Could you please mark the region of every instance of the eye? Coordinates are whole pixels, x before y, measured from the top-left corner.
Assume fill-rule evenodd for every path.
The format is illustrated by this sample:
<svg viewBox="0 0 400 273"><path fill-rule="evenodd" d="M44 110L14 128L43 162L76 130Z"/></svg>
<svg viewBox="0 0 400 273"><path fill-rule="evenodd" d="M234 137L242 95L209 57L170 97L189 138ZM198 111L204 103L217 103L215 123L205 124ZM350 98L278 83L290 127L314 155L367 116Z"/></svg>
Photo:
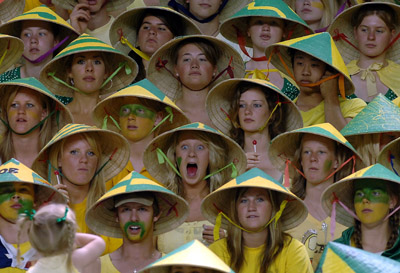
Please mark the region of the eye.
<svg viewBox="0 0 400 273"><path fill-rule="evenodd" d="M311 66L315 68L319 67L321 65L317 63L312 63Z"/></svg>
<svg viewBox="0 0 400 273"><path fill-rule="evenodd" d="M141 207L137 210L142 212L146 212L149 210L145 207Z"/></svg>
<svg viewBox="0 0 400 273"><path fill-rule="evenodd" d="M96 59L98 60L94 60L94 64L99 65L100 65L102 64L102 60Z"/></svg>
<svg viewBox="0 0 400 273"><path fill-rule="evenodd" d="M18 108L19 106L19 104L14 102L12 104L11 102L10 108Z"/></svg>
<svg viewBox="0 0 400 273"><path fill-rule="evenodd" d="M85 60L83 59L78 59L76 62L76 63L81 65L85 64Z"/></svg>
<svg viewBox="0 0 400 273"><path fill-rule="evenodd" d="M372 191L372 195L376 197L380 196L382 193L382 191L377 189Z"/></svg>
<svg viewBox="0 0 400 273"><path fill-rule="evenodd" d="M93 157L97 155L93 152L93 151L89 151L88 150L87 155Z"/></svg>
<svg viewBox="0 0 400 273"><path fill-rule="evenodd" d="M162 31L166 31L167 30L166 27L159 27L158 30Z"/></svg>
<svg viewBox="0 0 400 273"><path fill-rule="evenodd" d="M182 145L181 148L181 150L187 150L189 148L188 145Z"/></svg>
<svg viewBox="0 0 400 273"><path fill-rule="evenodd" d="M254 103L253 106L255 108L261 108L262 106L262 104L258 103Z"/></svg>
<svg viewBox="0 0 400 273"><path fill-rule="evenodd" d="M78 152L75 148L73 151L72 149L69 153L72 155L77 155L78 153Z"/></svg>
<svg viewBox="0 0 400 273"><path fill-rule="evenodd" d="M121 109L121 113L124 115L128 115L130 113L130 109L126 107L125 107Z"/></svg>
<svg viewBox="0 0 400 273"><path fill-rule="evenodd" d="M246 104L242 103L239 103L239 108L246 108Z"/></svg>
<svg viewBox="0 0 400 273"><path fill-rule="evenodd" d="M120 212L126 212L130 211L130 208L129 208L125 206L124 206L120 208Z"/></svg>
<svg viewBox="0 0 400 273"><path fill-rule="evenodd" d="M40 33L39 31L39 36L43 36L42 37L47 35L47 32L41 31Z"/></svg>
<svg viewBox="0 0 400 273"><path fill-rule="evenodd" d="M325 154L327 152L325 151L320 150L318 153L321 154Z"/></svg>
<svg viewBox="0 0 400 273"><path fill-rule="evenodd" d="M246 204L248 201L248 199L246 198L241 198L239 202L242 204Z"/></svg>
<svg viewBox="0 0 400 273"><path fill-rule="evenodd" d="M296 61L296 65L298 66L302 66L303 64L304 63L300 61Z"/></svg>
<svg viewBox="0 0 400 273"><path fill-rule="evenodd" d="M360 190L357 190L355 193L355 197L361 198L365 196L364 192Z"/></svg>
<svg viewBox="0 0 400 273"><path fill-rule="evenodd" d="M31 103L27 103L26 106L28 108L33 108L35 105Z"/></svg>
<svg viewBox="0 0 400 273"><path fill-rule="evenodd" d="M28 38L32 36L33 35L29 32L23 32L21 36L24 37Z"/></svg>
<svg viewBox="0 0 400 273"><path fill-rule="evenodd" d="M139 108L141 107L137 108L136 112L137 110L137 113L142 114L146 113L145 112L145 109L143 108Z"/></svg>
<svg viewBox="0 0 400 273"><path fill-rule="evenodd" d="M303 153L304 155L308 155L312 153L308 150L304 150Z"/></svg>
<svg viewBox="0 0 400 273"><path fill-rule="evenodd" d="M23 187L19 189L19 192L22 193L30 193L30 192L29 188L25 187Z"/></svg>
<svg viewBox="0 0 400 273"><path fill-rule="evenodd" d="M203 145L198 145L197 148L197 150L204 150L205 148L205 146Z"/></svg>
<svg viewBox="0 0 400 273"><path fill-rule="evenodd" d="M264 197L259 197L255 200L258 202L264 202L265 201Z"/></svg>
<svg viewBox="0 0 400 273"><path fill-rule="evenodd" d="M185 56L182 60L182 62L189 62L192 60L190 58L186 57Z"/></svg>

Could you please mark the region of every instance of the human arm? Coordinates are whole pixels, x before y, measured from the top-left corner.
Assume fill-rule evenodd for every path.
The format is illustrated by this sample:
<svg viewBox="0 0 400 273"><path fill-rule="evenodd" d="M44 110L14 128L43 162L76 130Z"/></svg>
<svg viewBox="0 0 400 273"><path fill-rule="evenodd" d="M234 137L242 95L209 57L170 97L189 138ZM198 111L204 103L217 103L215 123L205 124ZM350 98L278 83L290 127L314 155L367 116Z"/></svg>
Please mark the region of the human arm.
<svg viewBox="0 0 400 273"><path fill-rule="evenodd" d="M72 263L80 272L88 266L92 265L95 266L97 260L103 252L105 248L105 243L102 238L96 235L84 233L76 233L75 239L75 243L78 248L73 251L72 256Z"/></svg>

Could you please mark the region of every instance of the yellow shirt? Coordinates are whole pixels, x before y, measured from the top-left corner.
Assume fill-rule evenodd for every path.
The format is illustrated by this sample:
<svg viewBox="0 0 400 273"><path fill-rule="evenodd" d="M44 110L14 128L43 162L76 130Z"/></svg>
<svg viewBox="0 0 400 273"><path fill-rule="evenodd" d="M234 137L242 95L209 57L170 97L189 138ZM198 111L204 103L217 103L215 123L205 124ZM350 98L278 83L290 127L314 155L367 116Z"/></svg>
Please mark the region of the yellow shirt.
<svg viewBox="0 0 400 273"><path fill-rule="evenodd" d="M127 165L125 167L120 173L115 176L110 180L106 182L106 191L110 190L111 188L120 182L123 178L129 174L134 171L133 165L132 165L131 161L128 161ZM162 184L156 181L149 173L144 167L140 172L140 174L162 185Z"/></svg>
<svg viewBox="0 0 400 273"><path fill-rule="evenodd" d="M87 233L93 233L86 224L85 219L86 212L87 198L83 201L83 202L75 204L70 204L71 209L75 212L76 218L76 222L78 226L78 232ZM122 239L120 238L114 238L101 235L100 235L105 242L106 243L106 247L104 253L103 251L103 255L114 251L119 248L122 244Z"/></svg>
<svg viewBox="0 0 400 273"><path fill-rule="evenodd" d="M292 237L302 242L305 246L312 263L314 270L315 270L317 266L323 252L324 248L331 239L330 234L330 225L331 221L330 217L328 217L322 221L320 221L315 218L309 213L307 219L302 223L296 227L292 229L287 231ZM340 238L343 231L347 229L347 227L336 222L336 225L334 235L334 239Z"/></svg>
<svg viewBox="0 0 400 273"><path fill-rule="evenodd" d="M354 118L358 113L362 111L366 104L364 101L358 98L352 99L344 99L339 96L340 107L344 118ZM303 119L303 123L304 127L324 123L325 121L325 109L324 107L325 105L323 100L320 104L306 112L300 111ZM297 97L294 101L296 103L297 101Z"/></svg>
<svg viewBox="0 0 400 273"><path fill-rule="evenodd" d="M290 273L294 272L299 273L306 272L312 273L313 271L305 246L297 240L289 237L285 240L283 248L269 267L267 272L274 273L282 273L286 272ZM260 268L262 259L262 253L264 250L264 245L254 248L244 246L244 262L241 269L238 273L247 273L260 272ZM230 267L230 256L227 249L227 239L225 238L210 245L209 248L221 259Z"/></svg>
<svg viewBox="0 0 400 273"><path fill-rule="evenodd" d="M195 239L200 240L198 241L203 241L202 235L203 233L203 225L213 225L206 220L202 220L204 221L185 222L180 226L173 230L166 233L162 234L157 237L157 247L160 252L164 253L168 253L185 244Z"/></svg>
<svg viewBox="0 0 400 273"><path fill-rule="evenodd" d="M119 272L115 267L112 262L110 257L109 254L105 255L100 257L101 267L101 272L104 273L119 273Z"/></svg>

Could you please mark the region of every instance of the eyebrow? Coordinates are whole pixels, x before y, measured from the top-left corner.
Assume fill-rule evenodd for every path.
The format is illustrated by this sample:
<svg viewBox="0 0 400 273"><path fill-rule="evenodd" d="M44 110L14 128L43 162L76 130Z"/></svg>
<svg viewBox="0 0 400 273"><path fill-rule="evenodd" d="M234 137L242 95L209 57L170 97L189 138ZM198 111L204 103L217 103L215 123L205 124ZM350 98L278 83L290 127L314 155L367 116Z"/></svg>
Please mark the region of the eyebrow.
<svg viewBox="0 0 400 273"><path fill-rule="evenodd" d="M148 24L152 25L152 23L147 21L143 21L142 26L144 24ZM162 23L157 23L154 25L161 25L166 26L166 24L161 22Z"/></svg>

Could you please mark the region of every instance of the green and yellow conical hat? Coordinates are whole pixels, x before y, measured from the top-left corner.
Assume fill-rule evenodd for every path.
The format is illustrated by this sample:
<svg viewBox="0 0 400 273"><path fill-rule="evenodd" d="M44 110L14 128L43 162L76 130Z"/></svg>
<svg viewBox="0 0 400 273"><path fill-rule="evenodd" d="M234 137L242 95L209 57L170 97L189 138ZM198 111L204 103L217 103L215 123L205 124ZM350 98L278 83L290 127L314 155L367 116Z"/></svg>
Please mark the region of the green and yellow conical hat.
<svg viewBox="0 0 400 273"><path fill-rule="evenodd" d="M226 152L226 161L224 166L232 163L234 164L238 174L244 173L247 163L246 155L240 146L234 141L227 136L216 130L202 123L191 123L166 132L153 139L146 148L143 158L143 162L147 171L158 181L165 184L166 174L170 173L170 167L167 163L161 164L159 162L160 151L158 149L165 155L168 149L171 145L171 142L174 136L182 132L192 132L196 135L196 132L204 132L210 135L210 139L215 139L222 144L223 143L227 146L223 148ZM211 173L218 170L210 170Z"/></svg>
<svg viewBox="0 0 400 273"><path fill-rule="evenodd" d="M395 174L391 171L380 164L374 164L358 171L344 178L339 181L334 183L326 189L323 193L321 198L322 206L327 215L331 215L332 205L336 197L351 210L354 211L354 200L353 185L355 180L368 180L372 179L397 184L400 188L400 177ZM336 222L349 227L354 225L354 218L349 214L346 211L342 206L336 204Z"/></svg>
<svg viewBox="0 0 400 273"><path fill-rule="evenodd" d="M61 83L50 75L51 73L57 78L69 84L68 73L71 68L72 59L74 54L89 52L99 52L104 59L107 73L110 75L117 72L109 83L104 86L100 91L100 95L111 93L115 92L131 83L138 73L138 68L137 64L134 60L115 49L111 46L96 38L84 33L72 42L62 51L56 56L41 70L40 79L49 89L54 90L54 94L62 96L73 97L74 90Z"/></svg>
<svg viewBox="0 0 400 273"><path fill-rule="evenodd" d="M312 56L335 69L340 75L344 77L344 90L346 95L351 95L354 91L354 86L349 74L346 66L331 36L325 32L309 35L298 38L285 41L268 46L265 51L267 58L271 58L271 63L281 71L291 77L294 75L292 67L292 58L290 50L297 50Z"/></svg>
<svg viewBox="0 0 400 273"><path fill-rule="evenodd" d="M389 2L391 1L376 1L378 2L363 3L349 8L345 10L334 19L327 31L331 34L334 40L336 45L342 56L346 64L353 60L358 60L360 56L359 50L353 47L353 45L357 47L358 46L354 36L354 27L351 23L352 18L354 17L363 6L370 5L374 6L381 5L386 5L393 9L398 18L400 17L400 7L397 2L397 5ZM400 42L395 42L391 47L387 49L385 58L393 61L399 63L400 55ZM400 29L397 24L395 33L397 34Z"/></svg>
<svg viewBox="0 0 400 273"><path fill-rule="evenodd" d="M107 0L109 1L105 1L106 8L108 12L117 10L124 9L130 5L135 0ZM68 10L73 10L76 4L77 5L78 4L78 0L52 0L52 3L57 6L61 7Z"/></svg>
<svg viewBox="0 0 400 273"><path fill-rule="evenodd" d="M198 240L194 240L187 243L178 248L151 264L146 267L140 272L161 273L169 273L171 266L204 268L205 269L211 270L211 272L217 272L234 273L234 271L227 265L214 253Z"/></svg>
<svg viewBox="0 0 400 273"><path fill-rule="evenodd" d="M253 1L251 0L228 0L225 6L222 10L219 15L219 21L221 22L229 18L244 7L246 5ZM175 0L175 2L179 4L184 6L187 9L189 9L188 5L188 1L182 0ZM160 0L160 5L163 6L168 6L168 5L171 0Z"/></svg>
<svg viewBox="0 0 400 273"><path fill-rule="evenodd" d="M22 78L4 82L0 83L0 95L3 99L9 97L11 93L16 91L21 88L27 88L47 97L51 99L51 109L47 109L49 117L48 122L50 122L51 134L53 137L58 131L60 129L67 124L72 122L73 120L72 114L68 108L56 98L54 94L49 90L37 79L32 77L27 78ZM5 121L7 121L6 111L2 111L1 118ZM6 129L5 125L1 121L0 126L0 131L5 131Z"/></svg>
<svg viewBox="0 0 400 273"><path fill-rule="evenodd" d="M16 37L7 35L0 34L0 74L5 72L7 70L18 61L21 57L23 53L24 47L22 40Z"/></svg>
<svg viewBox="0 0 400 273"><path fill-rule="evenodd" d="M385 145L383 148L380 152L378 156L377 163L381 164L398 175L399 175L400 167L400 138L398 138Z"/></svg>
<svg viewBox="0 0 400 273"><path fill-rule="evenodd" d="M170 114L169 110L173 114L159 126L159 134L191 122L189 120L179 107L173 102L153 84L149 80L145 79L134 84L130 85L107 98L98 103L93 112L93 118L97 127L102 128L106 125L108 130L109 129L116 132L120 132L119 129L111 119L112 118L119 124L119 113L121 106L128 104L131 102L130 98L137 98L157 102L164 105L164 108L170 108L162 112L165 118ZM107 123L104 124L105 118L107 118L110 117L110 119L106 119Z"/></svg>
<svg viewBox="0 0 400 273"><path fill-rule="evenodd" d="M290 35L289 39L303 36L308 34L312 34L313 30L308 26L306 22L302 19L285 3L281 0L254 0L231 17L226 20L221 24L220 31L223 36L228 40L234 43L238 43L238 37L237 32L246 39L246 47L253 47L251 38L246 34L249 27L249 20L253 17L264 17L280 19L285 22L285 33Z"/></svg>
<svg viewBox="0 0 400 273"><path fill-rule="evenodd" d="M343 148L348 150L350 154L354 154L360 159L362 159L355 149L343 135L333 126L329 123L324 123L315 125L283 133L274 138L271 142L269 152L269 156L273 164L282 172L285 170L286 162L287 158L291 161L295 160L295 156L296 152L300 147L302 138L304 134L309 134L324 137L332 140L339 144L339 146ZM289 171L290 178L293 178L296 172L294 168L290 168Z"/></svg>
<svg viewBox="0 0 400 273"><path fill-rule="evenodd" d="M147 78L152 82L173 101L177 100L182 96L181 83L168 71L174 71L174 60L172 60L172 54L177 51L178 45L186 40L195 42L197 41L210 43L221 52L221 55L217 61L217 73L224 72L221 77L220 77L209 86L211 88L220 82L231 77L227 71L224 71L228 66L232 67L233 77L236 78L240 78L244 76L245 70L245 66L243 60L238 51L225 42L213 36L201 35L189 35L182 37L178 37L165 44L154 53L150 59L147 71ZM165 63L165 67L160 67L160 62Z"/></svg>
<svg viewBox="0 0 400 273"><path fill-rule="evenodd" d="M201 34L201 32L194 22L185 16L174 10L169 8L157 6L147 6L145 7L140 7L129 10L125 12L118 16L112 24L109 33L111 43L115 48L119 50L125 54L128 54L131 50L127 43L121 40L121 35L128 40L131 45L137 46L137 34L142 22L144 14L163 13L172 17L177 22L182 22L180 23L182 34L182 36L191 35Z"/></svg>
<svg viewBox="0 0 400 273"><path fill-rule="evenodd" d="M257 85L263 88L267 88L269 92L277 94L274 97L274 102L278 103L279 99L279 96L283 97L282 103L279 107L283 107L285 116L283 119L284 126L286 131L290 131L304 126L300 112L295 104L277 87L273 84L267 81L258 79L249 79L241 78L239 79L229 79L219 83L210 90L207 96L206 105L207 112L211 120L218 130L229 136L233 125L229 115L232 107L232 99L237 91L237 88L240 83L249 83Z"/></svg>
<svg viewBox="0 0 400 273"><path fill-rule="evenodd" d="M221 211L232 219L232 215L229 215L231 204L231 202L235 202L236 191L241 188L253 187L265 189L272 191L273 195L277 197L278 203L282 203L285 199L287 201L286 205L279 219L282 225L282 230L288 230L297 226L304 221L308 214L307 208L302 200L289 191L276 180L264 172L257 168L253 168L225 184L205 197L201 205L201 210L204 217L212 223L216 223L216 218ZM222 218L221 227L225 229L231 224L224 218Z"/></svg>
<svg viewBox="0 0 400 273"><path fill-rule="evenodd" d="M364 273L377 273L398 272L400 267L400 263L395 260L360 249L343 244L334 242L329 242L327 245L321 258L318 267L315 272L317 273L328 272Z"/></svg>
<svg viewBox="0 0 400 273"><path fill-rule="evenodd" d="M126 165L129 159L130 154L129 145L126 139L119 134L112 131L100 129L94 126L90 126L82 124L68 124L61 129L41 150L35 160L31 168L40 174L45 177L49 177L49 172L54 171L49 168L48 160L51 150L55 144L70 136L84 133L87 134L96 136L100 141L102 153L99 157L98 168L96 172L101 170L103 173L105 182L109 180L119 173Z"/></svg>
<svg viewBox="0 0 400 273"><path fill-rule="evenodd" d="M388 132L400 132L400 108L384 96L382 94L378 94L369 104L346 125L341 131L342 134L347 137L350 136L366 134L370 134Z"/></svg>
<svg viewBox="0 0 400 273"><path fill-rule="evenodd" d="M187 202L182 198L159 184L136 172L131 172L100 198L86 213L86 222L91 230L103 235L122 239L123 235L120 225L116 220L115 199L117 197L127 196L134 194L139 195L145 193L153 193L157 199L161 214L160 218L154 224L154 235L158 235L172 230L181 225L189 214L189 208Z"/></svg>
<svg viewBox="0 0 400 273"><path fill-rule="evenodd" d="M13 158L0 166L0 183L20 183L33 184L35 187L35 202L37 206L39 206L44 203L47 202L66 203L66 200L63 194L62 194L47 181L29 168L17 160Z"/></svg>
<svg viewBox="0 0 400 273"><path fill-rule="evenodd" d="M45 5L42 5L13 18L6 23L0 26L0 33L10 35L16 37L20 37L21 32L22 28L22 23L25 21L41 21L48 22L54 24L58 31L58 36L60 41L69 36L65 43L59 47L56 51L56 53L59 52L69 44L73 40L77 38L79 34L70 24L63 19L57 14Z"/></svg>

